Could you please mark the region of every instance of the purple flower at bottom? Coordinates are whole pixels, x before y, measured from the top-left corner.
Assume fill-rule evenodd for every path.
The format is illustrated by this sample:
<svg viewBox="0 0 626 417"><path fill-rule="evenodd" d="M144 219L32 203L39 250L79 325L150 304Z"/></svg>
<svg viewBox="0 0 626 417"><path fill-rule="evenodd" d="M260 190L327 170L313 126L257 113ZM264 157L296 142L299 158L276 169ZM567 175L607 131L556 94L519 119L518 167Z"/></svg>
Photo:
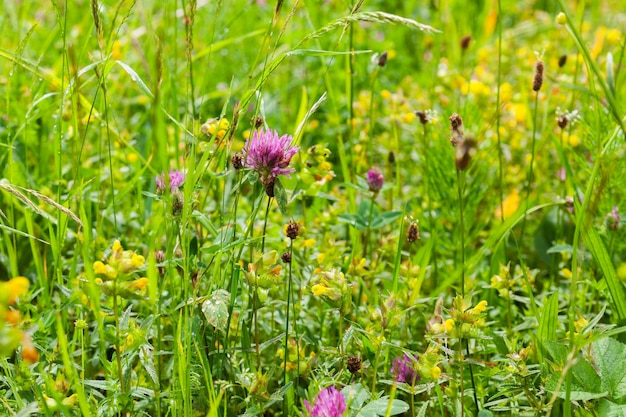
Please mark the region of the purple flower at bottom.
<svg viewBox="0 0 626 417"><path fill-rule="evenodd" d="M405 383L412 385L419 380L419 376L416 372L415 366L415 362L418 360L416 355L413 359L409 354L404 353L403 355L398 357L394 359L392 363L392 367L391 371L394 376L395 381Z"/></svg>
<svg viewBox="0 0 626 417"><path fill-rule="evenodd" d="M384 182L384 177L382 173L376 168L372 168L367 172L367 176L366 181L368 185L370 191L377 192L381 190L383 186Z"/></svg>
<svg viewBox="0 0 626 417"><path fill-rule="evenodd" d="M277 176L282 175L288 176L296 170L288 167L292 157L299 151L299 147L292 145L292 136L286 135L279 137L277 132L269 129L265 130L261 129L254 132L252 137L245 143L243 152L244 154L244 167L258 171L261 182L266 186L273 183Z"/></svg>
<svg viewBox="0 0 626 417"><path fill-rule="evenodd" d="M184 174L177 170L169 170L169 181L171 193L175 191L181 186L184 181ZM161 193L165 191L165 182L164 173L162 172L160 176L157 174L156 179L157 192Z"/></svg>
<svg viewBox="0 0 626 417"><path fill-rule="evenodd" d="M332 386L330 386L320 391L316 398L312 407L308 401L304 401L306 409L309 413L310 417L342 417L344 412L346 409L345 399L342 393Z"/></svg>

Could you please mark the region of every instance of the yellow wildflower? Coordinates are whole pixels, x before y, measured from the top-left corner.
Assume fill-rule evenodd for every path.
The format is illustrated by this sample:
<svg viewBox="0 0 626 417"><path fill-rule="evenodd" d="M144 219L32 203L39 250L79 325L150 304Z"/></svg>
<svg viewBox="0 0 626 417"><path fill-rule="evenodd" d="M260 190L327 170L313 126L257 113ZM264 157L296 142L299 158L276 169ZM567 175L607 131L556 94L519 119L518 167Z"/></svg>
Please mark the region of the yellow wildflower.
<svg viewBox="0 0 626 417"><path fill-rule="evenodd" d="M432 378L436 380L439 379L439 378L441 374L441 369L437 366L433 366L430 370L430 371Z"/></svg>

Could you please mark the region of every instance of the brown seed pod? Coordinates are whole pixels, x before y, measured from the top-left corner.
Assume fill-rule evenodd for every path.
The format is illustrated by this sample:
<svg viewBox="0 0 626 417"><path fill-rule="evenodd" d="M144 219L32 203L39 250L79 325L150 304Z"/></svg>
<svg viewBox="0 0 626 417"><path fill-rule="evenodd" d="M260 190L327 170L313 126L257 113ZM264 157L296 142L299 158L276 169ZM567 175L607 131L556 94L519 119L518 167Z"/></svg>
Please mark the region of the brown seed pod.
<svg viewBox="0 0 626 417"><path fill-rule="evenodd" d="M535 72L533 80L533 91L537 92L541 89L543 82L543 77L544 65L542 61L538 61L536 64L535 68Z"/></svg>

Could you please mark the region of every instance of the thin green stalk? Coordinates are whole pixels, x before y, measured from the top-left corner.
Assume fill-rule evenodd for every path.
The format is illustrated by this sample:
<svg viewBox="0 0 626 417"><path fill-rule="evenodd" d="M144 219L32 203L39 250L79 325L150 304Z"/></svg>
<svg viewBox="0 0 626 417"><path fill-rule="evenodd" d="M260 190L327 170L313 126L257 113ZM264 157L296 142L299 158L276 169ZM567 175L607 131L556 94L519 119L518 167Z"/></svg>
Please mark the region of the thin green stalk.
<svg viewBox="0 0 626 417"><path fill-rule="evenodd" d="M504 222L504 207L503 203L504 199L503 162L500 128L501 108L501 87L502 65L502 19L501 14L502 10L501 5L501 0L498 0L497 22L498 30L498 46L497 85L496 108L496 132L498 148L499 184L500 211L501 215L501 222Z"/></svg>
<svg viewBox="0 0 626 417"><path fill-rule="evenodd" d="M535 95L534 107L533 120L533 129L531 151L531 159L528 172L527 178L526 189L525 206L525 210L527 213L530 204L529 197L532 184L533 173L535 154L536 137L537 127L538 121L537 120L539 91L537 91ZM525 213L522 223L519 242L522 246L525 233L525 229L527 220L527 216Z"/></svg>
<svg viewBox="0 0 626 417"><path fill-rule="evenodd" d="M264 252L266 234L267 222L272 199L272 197L268 197L268 201L267 205L266 210L262 235L261 252L261 256L263 256Z"/></svg>
<svg viewBox="0 0 626 417"><path fill-rule="evenodd" d="M368 253L370 238L371 240L371 224L373 216L373 211L375 203L375 199L378 192L373 192L370 205L368 217L368 224L366 232L365 240L363 244L363 258L372 254Z"/></svg>
<svg viewBox="0 0 626 417"><path fill-rule="evenodd" d="M570 337L570 347L573 351L575 345L574 328L577 293L578 277L578 250L582 229L587 226L585 223L587 215L588 206L591 199L592 189L598 174L602 156L598 155L595 160L591 175L585 191L582 207L579 204L576 209L576 224L572 246L572 264L571 268L572 274L570 286L570 297L568 311L568 329ZM566 376L566 394L564 402L564 415L567 417L571 416L571 403L572 373L568 372Z"/></svg>
<svg viewBox="0 0 626 417"><path fill-rule="evenodd" d="M460 245L461 259L460 263L461 271L461 295L464 299L465 295L465 253L464 210L463 194L464 182L464 176L461 170L457 169L457 184L458 196L460 219Z"/></svg>
<svg viewBox="0 0 626 417"><path fill-rule="evenodd" d="M368 156L369 166L372 166L374 162L374 147L373 143L374 127L374 100L376 84L379 72L379 67L377 66L372 77L370 87L370 92L369 115L369 129L368 136L369 140L368 149Z"/></svg>
<svg viewBox="0 0 626 417"><path fill-rule="evenodd" d="M425 192L427 200L428 213L430 233L430 238L433 239L436 233L435 230L435 223L433 215L432 199L430 193L430 164L428 156L428 149L429 147L427 141L428 134L427 123L423 123L423 136L422 134L425 169L425 178L424 182L425 186ZM432 257L432 261L434 265L433 280L433 288L437 288L438 271L438 267L436 245L433 245Z"/></svg>
<svg viewBox="0 0 626 417"><path fill-rule="evenodd" d="M285 333L284 356L284 370L283 387L287 385L287 373L288 351L289 329L290 305L291 294L292 280L292 263L293 243L293 239L290 239L289 255L290 259L289 266L288 285L287 294L287 301L286 324ZM284 409L287 410L288 402L286 392L283 398L284 402Z"/></svg>

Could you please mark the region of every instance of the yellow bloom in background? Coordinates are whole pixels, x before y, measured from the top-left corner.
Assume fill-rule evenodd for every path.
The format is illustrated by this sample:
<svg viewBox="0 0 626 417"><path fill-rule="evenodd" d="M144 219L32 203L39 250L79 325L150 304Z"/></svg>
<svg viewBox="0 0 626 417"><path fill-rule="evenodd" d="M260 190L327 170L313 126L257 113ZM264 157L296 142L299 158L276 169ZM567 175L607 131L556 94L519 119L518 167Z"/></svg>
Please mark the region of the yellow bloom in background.
<svg viewBox="0 0 626 417"><path fill-rule="evenodd" d="M614 46L620 44L622 34L621 34L620 30L616 29L608 29L606 33L606 40L607 44Z"/></svg>
<svg viewBox="0 0 626 417"><path fill-rule="evenodd" d="M30 282L27 278L23 277L15 277L5 283L2 289L5 294L8 294L8 304L10 305L14 304L16 299L22 295L26 294L28 290Z"/></svg>
<svg viewBox="0 0 626 417"><path fill-rule="evenodd" d="M494 216L497 220L502 218L507 219L511 216L518 210L521 200L519 192L516 188L503 200L502 206L498 205L494 213Z"/></svg>
<svg viewBox="0 0 626 417"><path fill-rule="evenodd" d="M567 279L571 279L572 278L572 274L571 270L567 268L563 268L560 272L561 276L562 276Z"/></svg>
<svg viewBox="0 0 626 417"><path fill-rule="evenodd" d="M437 366L435 366L431 368L430 373L433 379L438 380L441 374L441 369Z"/></svg>

